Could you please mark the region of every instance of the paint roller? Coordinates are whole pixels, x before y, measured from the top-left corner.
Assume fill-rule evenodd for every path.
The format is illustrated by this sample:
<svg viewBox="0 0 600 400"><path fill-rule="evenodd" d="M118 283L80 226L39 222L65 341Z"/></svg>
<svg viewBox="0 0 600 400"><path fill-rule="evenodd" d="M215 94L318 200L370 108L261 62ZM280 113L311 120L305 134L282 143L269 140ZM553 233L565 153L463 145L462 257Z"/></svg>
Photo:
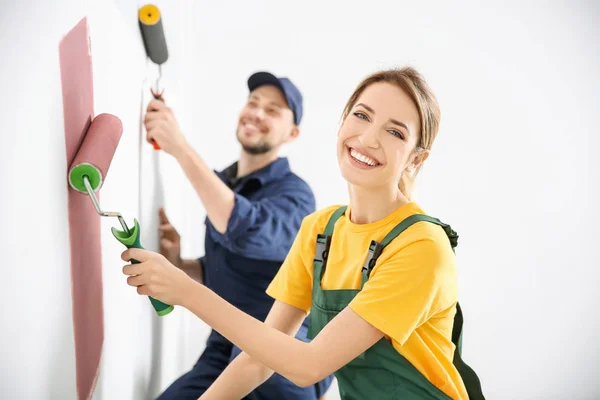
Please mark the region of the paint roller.
<svg viewBox="0 0 600 400"><path fill-rule="evenodd" d="M159 74L155 84L156 88L156 92L152 91L154 98L163 101L162 92L159 92L159 82L162 76L162 64L167 61L169 55L163 28L161 14L157 6L151 4L147 4L139 9L138 16L139 24L143 40L146 53L152 62L158 65ZM160 146L152 139L154 149L159 150Z"/></svg>
<svg viewBox="0 0 600 400"><path fill-rule="evenodd" d="M68 182L73 189L90 197L98 214L104 217L116 217L122 226L122 231L112 227L111 230L116 239L128 248L143 248L140 242L140 227L136 218L132 229L129 228L120 213L103 211L95 194L102 186L123 130L121 120L114 115L103 113L94 118L70 167L68 177ZM159 316L164 316L171 312L175 307L161 302L149 296L152 305ZM136 259L130 261L134 264L139 263Z"/></svg>

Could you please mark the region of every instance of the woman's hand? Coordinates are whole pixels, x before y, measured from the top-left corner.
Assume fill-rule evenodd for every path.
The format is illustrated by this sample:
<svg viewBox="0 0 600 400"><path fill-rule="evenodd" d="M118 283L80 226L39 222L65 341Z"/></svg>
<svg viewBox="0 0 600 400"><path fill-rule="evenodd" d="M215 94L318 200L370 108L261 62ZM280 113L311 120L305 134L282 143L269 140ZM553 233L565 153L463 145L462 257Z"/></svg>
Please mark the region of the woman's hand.
<svg viewBox="0 0 600 400"><path fill-rule="evenodd" d="M140 262L139 264L128 264L123 267L123 274L128 275L127 282L130 286L136 286L138 294L150 296L165 303L172 305L182 305L185 301L188 295L198 283L192 279L183 271L172 264L161 254L142 249L132 248L122 252L122 260L127 261L134 259Z"/></svg>

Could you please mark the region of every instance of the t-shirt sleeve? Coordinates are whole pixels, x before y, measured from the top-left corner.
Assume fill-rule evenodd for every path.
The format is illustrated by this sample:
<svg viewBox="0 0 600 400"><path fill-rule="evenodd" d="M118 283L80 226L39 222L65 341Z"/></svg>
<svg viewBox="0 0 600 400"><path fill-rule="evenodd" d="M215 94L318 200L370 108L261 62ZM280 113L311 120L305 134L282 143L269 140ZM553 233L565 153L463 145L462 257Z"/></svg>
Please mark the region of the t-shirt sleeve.
<svg viewBox="0 0 600 400"><path fill-rule="evenodd" d="M313 234L314 229L314 215L310 215L304 219L288 254L278 272L268 287L266 293L273 298L282 302L309 312L312 304L312 290L313 262L315 249L316 233Z"/></svg>
<svg viewBox="0 0 600 400"><path fill-rule="evenodd" d="M349 305L351 309L386 335L403 345L414 330L442 309L452 297L454 270L454 265L447 251L432 239L424 239L410 243L387 259L377 263L364 287Z"/></svg>

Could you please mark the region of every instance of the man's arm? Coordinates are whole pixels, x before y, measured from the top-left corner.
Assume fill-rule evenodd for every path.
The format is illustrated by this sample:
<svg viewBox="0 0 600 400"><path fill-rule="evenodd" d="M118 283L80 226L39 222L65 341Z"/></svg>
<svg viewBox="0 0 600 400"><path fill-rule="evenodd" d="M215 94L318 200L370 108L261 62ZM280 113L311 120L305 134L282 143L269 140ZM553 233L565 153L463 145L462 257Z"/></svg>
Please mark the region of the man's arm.
<svg viewBox="0 0 600 400"><path fill-rule="evenodd" d="M173 111L162 101L152 99L147 108L147 113L144 120L147 133L146 138L147 142L155 141L164 151L177 159L204 205L209 218L219 232L225 232L228 220L234 205L234 193L206 164L191 147L181 132Z"/></svg>
<svg viewBox="0 0 600 400"><path fill-rule="evenodd" d="M210 224L207 224L207 235L233 253L269 261L278 261L284 259L304 217L314 211L315 207L314 195L306 183L295 181L284 182L276 195L257 201L252 201L232 191L204 162L193 149L189 148L178 156L179 162L195 189L205 207Z"/></svg>
<svg viewBox="0 0 600 400"><path fill-rule="evenodd" d="M234 205L234 192L225 184L193 149L188 145L183 148L181 152L175 154L176 158L194 188L205 208L208 218L216 230L221 233L225 233Z"/></svg>
<svg viewBox="0 0 600 400"><path fill-rule="evenodd" d="M272 199L265 199L258 202L253 202L233 192L208 166L189 144L181 132L172 110L161 101L153 100L148 106L145 121L148 141L155 140L164 151L176 158L203 204L209 221L208 232L214 240L235 253L271 261L282 260L287 254L287 250L291 244L286 241L274 243L273 238L282 235L291 241L305 216L314 211L315 205L314 195L306 183L295 181L286 182L287 187L282 187Z"/></svg>

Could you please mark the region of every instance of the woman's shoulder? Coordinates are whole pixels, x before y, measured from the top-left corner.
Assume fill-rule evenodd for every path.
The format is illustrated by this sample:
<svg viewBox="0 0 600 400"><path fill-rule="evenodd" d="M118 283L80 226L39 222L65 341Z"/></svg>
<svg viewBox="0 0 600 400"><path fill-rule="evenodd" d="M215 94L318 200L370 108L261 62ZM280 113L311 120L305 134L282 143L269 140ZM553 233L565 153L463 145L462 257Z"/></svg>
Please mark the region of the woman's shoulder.
<svg viewBox="0 0 600 400"><path fill-rule="evenodd" d="M441 223L444 222L429 214L415 202L406 205L407 209L406 211L397 222L399 223L410 217L421 216L426 217L422 219L418 219L408 227L402 235L405 244L424 240L428 240L443 248L451 248L449 239L443 227L439 224L432 221L435 220Z"/></svg>
<svg viewBox="0 0 600 400"><path fill-rule="evenodd" d="M443 227L432 221L438 221L416 203L412 202L396 211L396 215L386 226L386 231L379 234L381 238L389 233L396 232L397 236L388 242L380 258L381 262L407 262L412 265L416 259L427 259L434 262L439 261L444 265L453 264L454 255L451 242ZM403 230L397 230L403 225L405 226ZM408 226L404 225L411 220ZM425 218L418 218L420 216Z"/></svg>
<svg viewBox="0 0 600 400"><path fill-rule="evenodd" d="M315 211L304 218L302 225L302 230L308 231L312 234L323 233L325 229L327 224L334 212L345 205L341 204L337 204L333 205L327 206Z"/></svg>

